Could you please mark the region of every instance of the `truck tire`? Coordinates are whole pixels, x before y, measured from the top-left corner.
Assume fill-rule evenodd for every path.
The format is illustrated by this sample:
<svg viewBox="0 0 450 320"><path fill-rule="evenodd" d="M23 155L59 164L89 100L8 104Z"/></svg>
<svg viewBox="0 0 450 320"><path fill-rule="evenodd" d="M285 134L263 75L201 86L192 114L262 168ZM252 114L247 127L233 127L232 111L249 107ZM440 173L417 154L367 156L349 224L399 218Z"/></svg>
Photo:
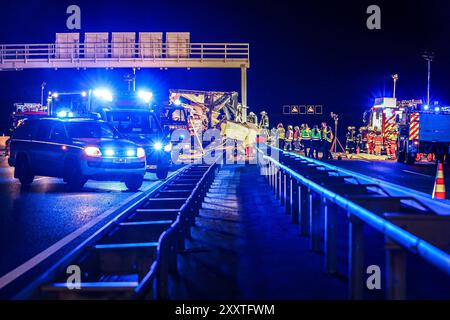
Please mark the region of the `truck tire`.
<svg viewBox="0 0 450 320"><path fill-rule="evenodd" d="M134 192L139 190L139 189L142 185L145 177L138 175L127 178L125 181L125 184L128 190Z"/></svg>
<svg viewBox="0 0 450 320"><path fill-rule="evenodd" d="M410 153L409 152L406 154L405 163L408 164L414 164L416 161L416 154Z"/></svg>
<svg viewBox="0 0 450 320"><path fill-rule="evenodd" d="M159 180L163 180L167 178L169 170L169 168L158 168L156 172L156 175Z"/></svg>
<svg viewBox="0 0 450 320"><path fill-rule="evenodd" d="M397 160L397 162L401 163L405 163L405 157L406 159L405 152L403 151L398 151L396 156Z"/></svg>
<svg viewBox="0 0 450 320"><path fill-rule="evenodd" d="M65 180L70 191L78 191L82 189L87 181L87 178L83 176L81 170L80 165L77 161L73 160L68 160L66 163L65 169L66 175Z"/></svg>
<svg viewBox="0 0 450 320"><path fill-rule="evenodd" d="M31 185L34 180L35 176L32 174L30 166L28 161L26 157L22 156L17 159L17 161L15 167L15 176L20 182L23 186L27 186Z"/></svg>

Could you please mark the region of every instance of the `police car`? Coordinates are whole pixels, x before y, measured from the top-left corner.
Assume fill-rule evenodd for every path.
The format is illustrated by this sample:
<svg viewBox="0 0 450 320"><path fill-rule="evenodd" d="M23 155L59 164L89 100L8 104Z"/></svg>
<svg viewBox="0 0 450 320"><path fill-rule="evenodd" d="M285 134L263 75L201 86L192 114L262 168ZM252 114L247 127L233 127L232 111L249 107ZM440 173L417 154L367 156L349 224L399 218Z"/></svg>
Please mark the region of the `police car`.
<svg viewBox="0 0 450 320"><path fill-rule="evenodd" d="M43 118L39 119L29 119L25 121L13 132L10 143L9 165L15 168L14 177L18 179L22 185L30 185L33 181L35 176L47 176L61 178L67 183L70 189L75 190L81 189L89 179L96 180L123 181L130 191L137 191L142 185L146 169L146 157L145 150L129 140L123 139L115 129L105 122L91 119L61 118Z"/></svg>

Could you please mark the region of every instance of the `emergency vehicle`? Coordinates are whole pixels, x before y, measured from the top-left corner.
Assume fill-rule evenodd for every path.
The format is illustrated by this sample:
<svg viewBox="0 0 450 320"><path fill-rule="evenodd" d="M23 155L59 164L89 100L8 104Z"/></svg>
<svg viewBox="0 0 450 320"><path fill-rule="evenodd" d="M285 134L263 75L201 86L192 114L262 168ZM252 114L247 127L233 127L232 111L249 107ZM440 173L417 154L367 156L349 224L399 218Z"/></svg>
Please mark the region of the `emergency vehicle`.
<svg viewBox="0 0 450 320"><path fill-rule="evenodd" d="M370 110L370 115L368 121L369 130L380 131L385 141L383 148L386 153L394 151L397 161L410 164L421 160L424 155L429 161L433 161L435 158L442 159L449 154L450 138L450 108L436 105L432 106L424 105L421 100L408 100L398 101L394 98L378 98ZM397 142L392 149L389 144L393 136Z"/></svg>
<svg viewBox="0 0 450 320"><path fill-rule="evenodd" d="M111 125L120 133L122 137L134 142L145 150L147 159L147 171L157 174L158 179L165 179L172 165L171 157L172 145L170 141L170 131L162 125L160 107L153 103L153 94L148 91L140 90L136 92L113 92L106 88L97 88L99 89L74 92L50 92L48 103L52 115L62 117L95 117L104 121Z"/></svg>
<svg viewBox="0 0 450 320"><path fill-rule="evenodd" d="M447 157L448 160L450 148L450 107L421 105L414 107L405 107L397 122L398 126L398 135L397 158L399 162L404 162L410 164L420 160L425 154L430 162L435 159L442 161Z"/></svg>

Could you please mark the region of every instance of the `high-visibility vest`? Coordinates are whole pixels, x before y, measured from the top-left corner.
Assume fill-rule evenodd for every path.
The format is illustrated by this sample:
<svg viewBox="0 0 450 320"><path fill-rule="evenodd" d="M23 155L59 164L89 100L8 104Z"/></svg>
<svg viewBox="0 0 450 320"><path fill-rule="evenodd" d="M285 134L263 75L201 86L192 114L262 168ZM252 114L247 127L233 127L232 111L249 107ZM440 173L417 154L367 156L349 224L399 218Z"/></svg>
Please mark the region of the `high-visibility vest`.
<svg viewBox="0 0 450 320"><path fill-rule="evenodd" d="M320 130L312 130L311 133L311 139L314 140L321 140L321 135Z"/></svg>
<svg viewBox="0 0 450 320"><path fill-rule="evenodd" d="M383 143L383 136L381 135L376 135L374 139L375 145L382 145Z"/></svg>
<svg viewBox="0 0 450 320"><path fill-rule="evenodd" d="M301 130L301 136L302 140L310 140L311 138L311 130L309 129L305 129Z"/></svg>
<svg viewBox="0 0 450 320"><path fill-rule="evenodd" d="M288 130L288 133L286 139L288 141L292 141L293 139L293 134L294 134L292 130Z"/></svg>
<svg viewBox="0 0 450 320"><path fill-rule="evenodd" d="M300 140L300 131L298 130L297 129L294 133L294 140L296 141Z"/></svg>
<svg viewBox="0 0 450 320"><path fill-rule="evenodd" d="M281 128L278 128L278 137L279 139L283 139L284 141L285 137L285 129L283 127L279 127Z"/></svg>
<svg viewBox="0 0 450 320"><path fill-rule="evenodd" d="M328 142L332 142L332 141L334 137L334 136L331 130L329 130L326 128L325 127L322 131L322 139L327 141Z"/></svg>

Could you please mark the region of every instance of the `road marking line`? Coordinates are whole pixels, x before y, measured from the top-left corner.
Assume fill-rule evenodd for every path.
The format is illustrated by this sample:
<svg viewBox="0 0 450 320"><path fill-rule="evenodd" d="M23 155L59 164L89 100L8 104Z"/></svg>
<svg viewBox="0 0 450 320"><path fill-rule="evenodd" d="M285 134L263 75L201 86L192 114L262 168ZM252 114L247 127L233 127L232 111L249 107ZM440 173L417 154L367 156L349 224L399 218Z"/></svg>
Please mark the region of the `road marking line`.
<svg viewBox="0 0 450 320"><path fill-rule="evenodd" d="M0 290L36 266L68 244L80 236L86 231L109 216L134 199L139 197L157 184L160 181L155 181L141 192L135 194L126 199L114 207L106 211L78 229L57 242L21 265L17 267L0 278Z"/></svg>
<svg viewBox="0 0 450 320"><path fill-rule="evenodd" d="M418 173L413 171L407 170L401 170L407 173L409 173L417 175L424 176L430 178L434 178L431 176L426 174Z"/></svg>

